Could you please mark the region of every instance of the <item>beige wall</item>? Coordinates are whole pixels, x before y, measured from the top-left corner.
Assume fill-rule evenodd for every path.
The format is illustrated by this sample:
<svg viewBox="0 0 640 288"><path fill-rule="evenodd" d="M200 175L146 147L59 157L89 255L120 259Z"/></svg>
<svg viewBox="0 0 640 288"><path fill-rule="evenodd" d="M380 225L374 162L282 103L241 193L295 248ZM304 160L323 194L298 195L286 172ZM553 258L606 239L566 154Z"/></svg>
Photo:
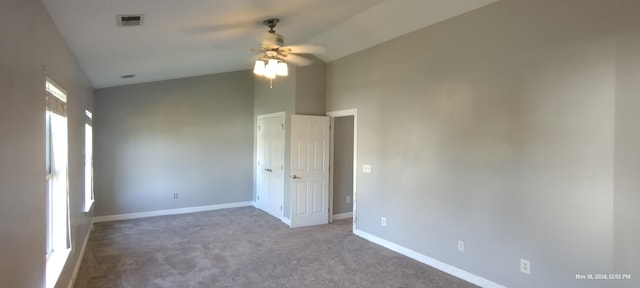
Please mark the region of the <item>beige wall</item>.
<svg viewBox="0 0 640 288"><path fill-rule="evenodd" d="M310 66L296 67L296 100L295 104L296 110L296 114L309 115L315 115L324 116L326 111L325 109L326 89L326 63L321 60L310 55L305 55L308 59L313 59L314 61Z"/></svg>
<svg viewBox="0 0 640 288"><path fill-rule="evenodd" d="M329 63L327 81L327 111L358 108L358 192L357 197L358 229L508 287L602 287L600 282L574 280L577 273L608 273L613 271L614 134L615 130L617 6L613 1L587 0L534 0L528 1L502 1ZM531 261L531 276L519 272L520 257ZM371 164L372 174L361 174L361 164ZM457 240L465 241L465 253L457 252ZM387 217L387 227L380 226L380 217Z"/></svg>
<svg viewBox="0 0 640 288"><path fill-rule="evenodd" d="M617 50L618 59L616 72L617 78L616 92L615 171L614 220L614 271L621 273L628 273L632 275L634 281L619 281L619 287L640 287L640 249L638 245L640 241L640 180L638 176L640 169L640 71L640 2L633 0L621 0L619 19L620 27Z"/></svg>
<svg viewBox="0 0 640 288"><path fill-rule="evenodd" d="M45 279L45 111L44 83L47 75L68 92L69 158L69 182L71 230L73 249L68 262L60 278L58 287L67 287L77 263L81 248L89 229L93 213L82 213L84 202L84 110L93 108L93 93L90 82L80 67L39 0L9 0L0 2L0 91L0 101L0 175L0 244L0 286L21 288L43 287Z"/></svg>
<svg viewBox="0 0 640 288"><path fill-rule="evenodd" d="M96 210L96 216L112 215L242 202L250 202L252 193L252 146L253 86L249 70L101 89L96 90L95 134ZM178 193L178 199L173 198L174 193Z"/></svg>

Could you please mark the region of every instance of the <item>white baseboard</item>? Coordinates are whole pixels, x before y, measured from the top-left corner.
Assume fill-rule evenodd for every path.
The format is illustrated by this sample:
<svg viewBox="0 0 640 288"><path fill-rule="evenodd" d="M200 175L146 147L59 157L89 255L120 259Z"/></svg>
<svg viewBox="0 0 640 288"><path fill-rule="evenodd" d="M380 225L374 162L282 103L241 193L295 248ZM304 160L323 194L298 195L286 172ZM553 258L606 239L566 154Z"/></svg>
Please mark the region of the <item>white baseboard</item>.
<svg viewBox="0 0 640 288"><path fill-rule="evenodd" d="M344 219L351 218L353 217L353 213L351 212L346 212L348 213L334 214L333 216L333 220L339 220Z"/></svg>
<svg viewBox="0 0 640 288"><path fill-rule="evenodd" d="M83 242L80 252L77 259L78 259L75 265L72 276L69 283L68 288L73 288L79 272L85 252L87 244L89 240L89 238L93 230L93 224L94 222L92 221L86 236Z"/></svg>
<svg viewBox="0 0 640 288"><path fill-rule="evenodd" d="M283 217L282 216L281 221L291 227L291 220L287 218Z"/></svg>
<svg viewBox="0 0 640 288"><path fill-rule="evenodd" d="M246 202L241 202L229 203L213 205L192 207L173 209L151 211L135 213L121 214L114 215L100 216L94 217L94 223L113 221L133 219L150 217L172 215L216 210L232 208L252 206L254 202L248 201Z"/></svg>
<svg viewBox="0 0 640 288"><path fill-rule="evenodd" d="M355 228L354 234L374 243L406 256L432 267L469 282L481 287L494 288L506 288L506 287L476 275L460 269L412 250L389 241Z"/></svg>

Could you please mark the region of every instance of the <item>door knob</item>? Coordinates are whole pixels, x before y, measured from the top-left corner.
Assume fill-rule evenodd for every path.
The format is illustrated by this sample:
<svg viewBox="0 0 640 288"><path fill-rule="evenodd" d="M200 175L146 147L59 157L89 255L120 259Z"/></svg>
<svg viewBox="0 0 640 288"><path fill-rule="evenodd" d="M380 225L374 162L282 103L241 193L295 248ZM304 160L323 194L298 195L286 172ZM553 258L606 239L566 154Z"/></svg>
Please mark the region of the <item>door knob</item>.
<svg viewBox="0 0 640 288"><path fill-rule="evenodd" d="M301 179L303 178L296 175L293 175L292 178L295 179Z"/></svg>
<svg viewBox="0 0 640 288"><path fill-rule="evenodd" d="M272 172L272 169L267 168L263 169L268 172Z"/></svg>

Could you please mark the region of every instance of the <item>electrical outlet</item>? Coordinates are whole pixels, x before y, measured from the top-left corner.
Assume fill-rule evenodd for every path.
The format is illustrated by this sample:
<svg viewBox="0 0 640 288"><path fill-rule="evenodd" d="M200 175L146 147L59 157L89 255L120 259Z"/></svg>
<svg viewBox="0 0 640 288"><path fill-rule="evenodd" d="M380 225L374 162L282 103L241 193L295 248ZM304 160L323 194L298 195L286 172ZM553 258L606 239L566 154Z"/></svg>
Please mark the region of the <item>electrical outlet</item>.
<svg viewBox="0 0 640 288"><path fill-rule="evenodd" d="M367 164L363 164L363 173L367 173L367 174L371 173L371 165Z"/></svg>
<svg viewBox="0 0 640 288"><path fill-rule="evenodd" d="M173 196L174 199L178 199L179 194L178 193L174 193Z"/></svg>
<svg viewBox="0 0 640 288"><path fill-rule="evenodd" d="M526 259L521 258L520 261L520 270L521 272L526 274L530 274L530 270L531 266L530 265L530 261Z"/></svg>
<svg viewBox="0 0 640 288"><path fill-rule="evenodd" d="M350 204L351 202L351 196L347 196L346 201L347 204Z"/></svg>
<svg viewBox="0 0 640 288"><path fill-rule="evenodd" d="M464 252L464 242L459 240L458 243L458 251L463 252Z"/></svg>
<svg viewBox="0 0 640 288"><path fill-rule="evenodd" d="M382 226L386 226L387 224L386 217L381 217L381 224Z"/></svg>

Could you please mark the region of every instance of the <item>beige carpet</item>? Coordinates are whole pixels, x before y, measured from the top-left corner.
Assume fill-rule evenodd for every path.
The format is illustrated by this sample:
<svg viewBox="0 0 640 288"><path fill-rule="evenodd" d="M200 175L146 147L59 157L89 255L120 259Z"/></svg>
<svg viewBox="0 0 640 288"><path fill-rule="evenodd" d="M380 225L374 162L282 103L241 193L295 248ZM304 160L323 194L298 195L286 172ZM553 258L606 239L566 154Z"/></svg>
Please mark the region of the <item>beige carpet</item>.
<svg viewBox="0 0 640 288"><path fill-rule="evenodd" d="M133 288L150 287L476 287L471 284L367 241L352 234L350 219L337 221L333 224L305 228L291 229L276 219L261 211L251 207L206 212L103 223L97 223L88 243L75 287L129 287Z"/></svg>

